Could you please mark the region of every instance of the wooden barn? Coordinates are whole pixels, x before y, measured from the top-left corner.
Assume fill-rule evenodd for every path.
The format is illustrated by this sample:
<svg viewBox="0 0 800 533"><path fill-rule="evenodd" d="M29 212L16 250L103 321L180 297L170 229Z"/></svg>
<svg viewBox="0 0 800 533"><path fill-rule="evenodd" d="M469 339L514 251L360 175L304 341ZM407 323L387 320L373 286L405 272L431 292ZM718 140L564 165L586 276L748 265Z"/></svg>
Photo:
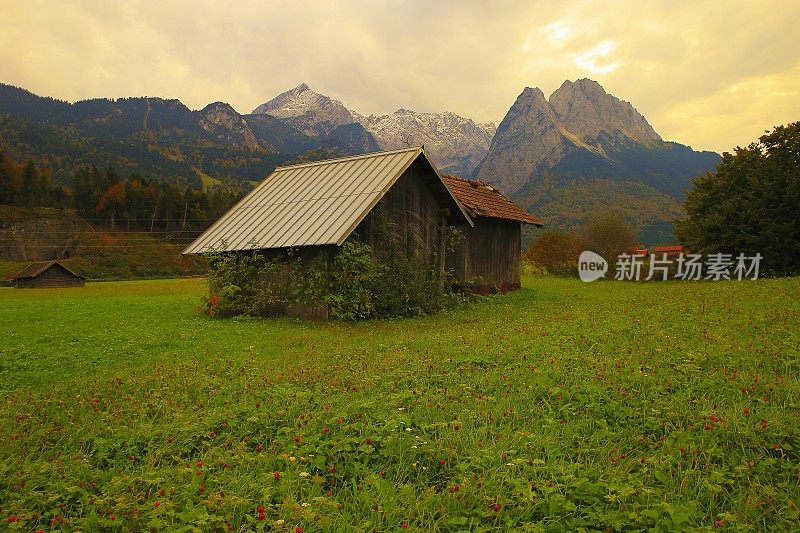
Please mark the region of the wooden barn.
<svg viewBox="0 0 800 533"><path fill-rule="evenodd" d="M472 221L420 147L415 147L290 166L279 167L184 250L183 254L201 254L209 251L245 253L256 250L280 254L291 248L305 261L325 261L328 268L335 252L351 236L374 247L377 256L388 246L429 262L443 273L447 226L472 226ZM273 314L327 318L327 309L288 305Z"/></svg>
<svg viewBox="0 0 800 533"><path fill-rule="evenodd" d="M457 281L473 283L473 291L482 294L515 290L520 288L521 251L521 224L529 224L539 227L543 226L543 222L538 218L526 212L493 187L483 182L444 175L445 181L473 220L474 227L462 227L463 238L457 247L448 254L447 263Z"/></svg>
<svg viewBox="0 0 800 533"><path fill-rule="evenodd" d="M8 281L18 288L54 288L83 287L85 284L85 278L77 274L56 260L50 261L36 262L10 277Z"/></svg>

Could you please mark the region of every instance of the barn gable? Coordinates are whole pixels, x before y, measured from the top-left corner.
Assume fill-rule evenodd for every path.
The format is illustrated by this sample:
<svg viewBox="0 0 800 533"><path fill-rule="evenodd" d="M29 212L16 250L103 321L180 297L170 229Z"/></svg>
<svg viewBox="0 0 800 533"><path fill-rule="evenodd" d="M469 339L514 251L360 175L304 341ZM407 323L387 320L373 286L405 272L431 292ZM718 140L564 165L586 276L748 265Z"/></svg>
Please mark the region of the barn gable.
<svg viewBox="0 0 800 533"><path fill-rule="evenodd" d="M340 246L411 166L426 169L419 174L440 203L440 207L448 209L448 223L472 225L472 221L426 156L422 148L417 147L284 167L279 167L189 246L184 250L183 254L196 254L208 251L235 251L333 245Z"/></svg>

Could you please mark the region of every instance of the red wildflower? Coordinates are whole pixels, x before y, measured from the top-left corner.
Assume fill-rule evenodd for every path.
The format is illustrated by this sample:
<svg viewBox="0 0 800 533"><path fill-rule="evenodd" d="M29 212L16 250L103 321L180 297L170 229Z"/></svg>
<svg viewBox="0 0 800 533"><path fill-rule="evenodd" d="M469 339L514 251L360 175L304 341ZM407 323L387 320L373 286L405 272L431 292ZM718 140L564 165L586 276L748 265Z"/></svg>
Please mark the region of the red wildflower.
<svg viewBox="0 0 800 533"><path fill-rule="evenodd" d="M151 505L156 508L160 507L161 503L157 501L156 501Z"/></svg>
<svg viewBox="0 0 800 533"><path fill-rule="evenodd" d="M711 430L711 426L709 425L705 425L704 428L706 430Z"/></svg>
<svg viewBox="0 0 800 533"><path fill-rule="evenodd" d="M404 529L408 529L409 528L409 524L407 522L403 522L401 527Z"/></svg>
<svg viewBox="0 0 800 533"><path fill-rule="evenodd" d="M385 478L385 471L380 471L379 474L379 476L383 478L384 476Z"/></svg>
<svg viewBox="0 0 800 533"><path fill-rule="evenodd" d="M216 306L219 302L219 296L215 294L211 296L208 301L211 306Z"/></svg>
<svg viewBox="0 0 800 533"><path fill-rule="evenodd" d="M22 516L20 515L11 515L7 517L7 522L12 523L22 520Z"/></svg>
<svg viewBox="0 0 800 533"><path fill-rule="evenodd" d="M302 527L298 526L297 528L296 526L295 533L302 533L303 531Z"/></svg>
<svg viewBox="0 0 800 533"><path fill-rule="evenodd" d="M258 513L257 519L260 521L262 521L266 519L266 517L265 513Z"/></svg>
<svg viewBox="0 0 800 533"><path fill-rule="evenodd" d="M257 512L260 513L258 514L265 513L265 507L263 505L259 505L257 508Z"/></svg>
<svg viewBox="0 0 800 533"><path fill-rule="evenodd" d="M322 432L326 434L327 434L331 431L330 430L327 426L323 428Z"/></svg>
<svg viewBox="0 0 800 533"><path fill-rule="evenodd" d="M275 473L274 471L274 477L275 481L279 481L281 480L281 476L280 472L276 471Z"/></svg>
<svg viewBox="0 0 800 533"><path fill-rule="evenodd" d="M743 413L746 416L750 414L751 410L748 408L744 408Z"/></svg>
<svg viewBox="0 0 800 533"><path fill-rule="evenodd" d="M203 485L201 484L198 488L199 492L204 493L205 491L205 485Z"/></svg>
<svg viewBox="0 0 800 533"><path fill-rule="evenodd" d="M298 435L294 437L295 442L298 443L299 443L301 439L302 438Z"/></svg>
<svg viewBox="0 0 800 533"><path fill-rule="evenodd" d="M498 503L494 503L490 508L495 512L499 512L501 509L501 505Z"/></svg>
<svg viewBox="0 0 800 533"><path fill-rule="evenodd" d="M714 524L715 524L715 527L719 528L724 526L724 521L720 519L717 519Z"/></svg>
<svg viewBox="0 0 800 533"><path fill-rule="evenodd" d="M111 519L109 520L115 521L117 518L115 514L111 514L109 518Z"/></svg>
<svg viewBox="0 0 800 533"><path fill-rule="evenodd" d="M173 438L171 437L169 437L166 439L167 443L171 443L173 442Z"/></svg>
<svg viewBox="0 0 800 533"><path fill-rule="evenodd" d="M446 464L446 461L444 459L440 459L439 461L439 465L443 465L442 466Z"/></svg>
<svg viewBox="0 0 800 533"><path fill-rule="evenodd" d="M46 532L42 529L37 529L35 533L44 533Z"/></svg>
<svg viewBox="0 0 800 533"><path fill-rule="evenodd" d="M773 449L777 450L780 449L779 443L778 445L777 443L773 445Z"/></svg>
<svg viewBox="0 0 800 533"><path fill-rule="evenodd" d="M332 466L328 468L328 472L334 474L332 473L336 473L337 470L335 466Z"/></svg>

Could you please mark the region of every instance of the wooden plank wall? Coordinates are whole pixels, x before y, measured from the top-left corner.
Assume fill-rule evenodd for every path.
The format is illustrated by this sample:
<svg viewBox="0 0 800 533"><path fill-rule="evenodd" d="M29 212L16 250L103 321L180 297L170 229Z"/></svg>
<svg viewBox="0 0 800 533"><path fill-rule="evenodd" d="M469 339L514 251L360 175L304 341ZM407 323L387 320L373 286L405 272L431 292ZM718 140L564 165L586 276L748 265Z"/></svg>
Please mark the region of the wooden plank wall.
<svg viewBox="0 0 800 533"><path fill-rule="evenodd" d="M474 218L475 227L459 226L464 238L454 251L448 254L447 267L452 270L457 280L466 282L475 281L475 290L482 293L517 289L520 285L521 237L521 224L517 222L483 217Z"/></svg>
<svg viewBox="0 0 800 533"><path fill-rule="evenodd" d="M357 237L374 248L379 257L386 246L394 246L408 255L429 261L442 260L437 256L444 237L443 229L446 216L434 194L430 191L423 174L425 167L415 163L403 174L359 225L355 232ZM392 244L386 243L387 238Z"/></svg>

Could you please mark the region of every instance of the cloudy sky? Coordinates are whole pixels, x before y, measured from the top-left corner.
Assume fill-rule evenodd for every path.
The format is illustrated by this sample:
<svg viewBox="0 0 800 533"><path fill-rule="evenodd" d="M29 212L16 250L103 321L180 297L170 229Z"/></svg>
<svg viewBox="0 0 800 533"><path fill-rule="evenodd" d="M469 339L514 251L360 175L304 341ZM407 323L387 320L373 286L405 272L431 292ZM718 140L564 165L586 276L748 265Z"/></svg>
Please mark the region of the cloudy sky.
<svg viewBox="0 0 800 533"><path fill-rule="evenodd" d="M302 82L362 113L384 114L402 108L424 111L449 110L477 120L499 122L524 86L538 86L548 95L566 79L591 78L601 83L607 91L634 104L664 138L688 144L697 149L726 150L749 143L774 125L800 120L800 45L796 34L800 16L800 2L793 0L728 1L698 0L571 1L509 0L278 1L260 0L212 1L0 0L0 82L21 86L37 93L71 101L95 97L154 96L179 99L194 109L216 100L227 101L242 113Z"/></svg>

